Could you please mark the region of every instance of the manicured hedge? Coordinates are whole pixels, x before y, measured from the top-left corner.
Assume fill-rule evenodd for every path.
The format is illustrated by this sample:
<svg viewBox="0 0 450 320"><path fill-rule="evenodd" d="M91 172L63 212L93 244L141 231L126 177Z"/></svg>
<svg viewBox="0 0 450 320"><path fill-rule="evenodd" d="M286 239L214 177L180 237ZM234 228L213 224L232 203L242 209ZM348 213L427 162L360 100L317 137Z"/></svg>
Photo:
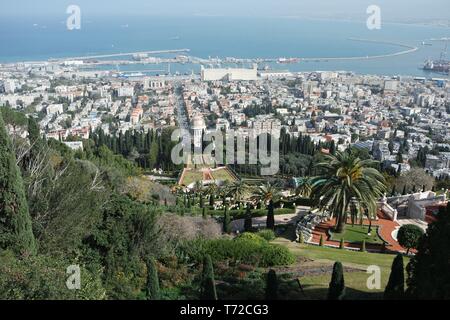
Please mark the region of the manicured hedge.
<svg viewBox="0 0 450 320"><path fill-rule="evenodd" d="M244 234L234 239L226 239L206 240L200 239L187 243L184 247L185 253L192 259L198 262L202 261L205 254L209 254L215 262L228 260L229 261L239 263L244 263L255 266L264 267L268 267L292 264L295 260L293 256L286 247L271 244L258 235L250 234Z"/></svg>

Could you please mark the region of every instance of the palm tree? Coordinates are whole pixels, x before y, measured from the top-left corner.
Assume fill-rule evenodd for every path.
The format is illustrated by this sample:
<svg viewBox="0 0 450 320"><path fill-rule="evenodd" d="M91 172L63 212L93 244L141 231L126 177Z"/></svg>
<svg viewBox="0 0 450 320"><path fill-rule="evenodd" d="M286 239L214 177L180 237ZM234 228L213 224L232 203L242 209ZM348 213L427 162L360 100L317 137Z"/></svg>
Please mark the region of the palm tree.
<svg viewBox="0 0 450 320"><path fill-rule="evenodd" d="M228 195L231 197L234 203L239 203L246 198L249 192L249 188L247 184L241 180L238 180L228 185L227 190Z"/></svg>
<svg viewBox="0 0 450 320"><path fill-rule="evenodd" d="M311 179L309 178L303 178L302 180L297 187L295 191L297 195L301 197L308 198L311 196L312 190Z"/></svg>
<svg viewBox="0 0 450 320"><path fill-rule="evenodd" d="M254 192L253 196L251 197L254 199L258 202L262 202L267 205L270 201L274 201L275 202L280 196L281 191L278 183L272 183L268 182L264 185L258 186Z"/></svg>
<svg viewBox="0 0 450 320"><path fill-rule="evenodd" d="M323 160L316 165L319 175L311 179L313 196L318 200L319 206L322 209L328 208L336 219L336 232L343 232L346 221L348 208L353 197L362 209L368 212L368 216L376 212L377 208L377 201L386 191L386 182L384 176L374 167L378 162L371 160L362 160L349 149L343 152L337 151L335 155L323 155Z"/></svg>
<svg viewBox="0 0 450 320"><path fill-rule="evenodd" d="M195 195L199 194L198 193L202 192L204 188L203 183L203 182L199 180L197 181L196 181L194 185L193 190L192 190Z"/></svg>

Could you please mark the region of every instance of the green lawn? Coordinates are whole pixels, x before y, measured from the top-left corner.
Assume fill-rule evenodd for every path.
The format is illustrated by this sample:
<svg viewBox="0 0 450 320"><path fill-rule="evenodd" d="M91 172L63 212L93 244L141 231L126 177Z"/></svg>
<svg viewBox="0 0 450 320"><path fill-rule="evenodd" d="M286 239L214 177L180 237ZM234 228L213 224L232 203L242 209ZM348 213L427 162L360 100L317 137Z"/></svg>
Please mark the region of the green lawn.
<svg viewBox="0 0 450 320"><path fill-rule="evenodd" d="M214 171L211 172L215 180L227 181L231 182L235 181L234 177L229 173L227 169L224 168Z"/></svg>
<svg viewBox="0 0 450 320"><path fill-rule="evenodd" d="M372 226L371 235L367 235L369 226L365 225L361 226L361 225L350 226L352 225L346 225L345 229L343 233L337 233L331 232L330 240L339 241L343 239L348 242L357 243L362 243L364 239L368 245L369 243L374 244L381 244L383 243L382 239L377 235L378 227Z"/></svg>
<svg viewBox="0 0 450 320"><path fill-rule="evenodd" d="M385 287L388 281L393 260L396 255L363 252L337 249L332 248L309 245L298 244L284 238L278 238L272 242L288 247L292 253L299 257L310 259L315 263L331 266L334 262L339 261L346 267L358 270L350 272L345 272L344 276L347 293L346 299L381 299ZM300 280L306 294L306 299L326 299L327 291L331 276L330 274L320 274L322 275L307 276L301 277ZM368 289L366 283L370 274L367 273L367 267L372 265L380 267L381 275L381 288L372 290ZM404 263L405 269L410 259L404 256Z"/></svg>
<svg viewBox="0 0 450 320"><path fill-rule="evenodd" d="M367 280L370 275L365 272L346 272L344 275L346 290L345 300L378 299L383 299L383 293L388 281L388 275L382 273L380 289L369 290L367 286ZM299 278L305 293L306 299L319 300L326 299L330 280L330 275L319 275L315 276L303 277Z"/></svg>
<svg viewBox="0 0 450 320"><path fill-rule="evenodd" d="M345 265L354 266L363 268L370 265L377 265L381 268L387 268L390 272L391 264L396 255L390 254L372 253L339 249L309 245L298 244L284 238L278 238L273 242L286 246L296 255L316 260L333 262L340 261ZM409 258L405 257L404 258L405 265Z"/></svg>
<svg viewBox="0 0 450 320"><path fill-rule="evenodd" d="M186 186L187 186L194 182L198 181L202 181L203 177L203 173L199 171L191 170L187 170L184 175L184 177L182 183L183 184Z"/></svg>

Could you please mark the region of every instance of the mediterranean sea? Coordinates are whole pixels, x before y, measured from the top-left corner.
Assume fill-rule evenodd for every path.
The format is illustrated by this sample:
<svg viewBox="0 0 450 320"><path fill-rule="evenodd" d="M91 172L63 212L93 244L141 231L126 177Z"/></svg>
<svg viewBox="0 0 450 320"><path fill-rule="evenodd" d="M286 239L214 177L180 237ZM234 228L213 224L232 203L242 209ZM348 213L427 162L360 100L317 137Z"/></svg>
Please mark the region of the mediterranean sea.
<svg viewBox="0 0 450 320"><path fill-rule="evenodd" d="M10 18L1 18L0 26L0 63L44 60L55 58L143 51L187 48L191 50L189 55L202 58L214 57L257 58L278 58L282 57L315 58L348 57L381 55L401 51L406 49L395 45L383 43L352 41L348 38L357 38L393 42L418 47L417 51L408 54L384 58L363 60L315 61L270 66L274 69L288 69L292 71L342 70L365 74L427 76L440 77L445 76L428 73L420 69L426 59L438 59L446 44L442 41L429 41L433 38L437 39L450 36L450 28L401 24L382 24L381 30L368 30L365 21L355 22L290 18L223 17L219 16L163 17L82 17L80 30L67 31L64 14L59 17L14 19ZM198 71L199 66L180 65L171 66L172 72Z"/></svg>

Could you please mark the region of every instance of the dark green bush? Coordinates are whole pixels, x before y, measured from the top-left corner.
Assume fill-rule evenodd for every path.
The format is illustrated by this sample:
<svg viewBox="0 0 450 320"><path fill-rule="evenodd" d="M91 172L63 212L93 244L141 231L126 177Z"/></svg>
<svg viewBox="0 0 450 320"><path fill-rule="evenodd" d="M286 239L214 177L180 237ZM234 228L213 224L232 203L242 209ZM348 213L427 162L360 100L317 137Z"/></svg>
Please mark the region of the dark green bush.
<svg viewBox="0 0 450 320"><path fill-rule="evenodd" d="M294 257L287 248L269 243L262 238L256 235L244 234L234 239L225 239L207 240L199 239L186 243L183 250L186 255L197 262L201 262L205 255L209 254L214 262L228 260L237 263L245 263L254 266L267 267L290 264L294 262Z"/></svg>

